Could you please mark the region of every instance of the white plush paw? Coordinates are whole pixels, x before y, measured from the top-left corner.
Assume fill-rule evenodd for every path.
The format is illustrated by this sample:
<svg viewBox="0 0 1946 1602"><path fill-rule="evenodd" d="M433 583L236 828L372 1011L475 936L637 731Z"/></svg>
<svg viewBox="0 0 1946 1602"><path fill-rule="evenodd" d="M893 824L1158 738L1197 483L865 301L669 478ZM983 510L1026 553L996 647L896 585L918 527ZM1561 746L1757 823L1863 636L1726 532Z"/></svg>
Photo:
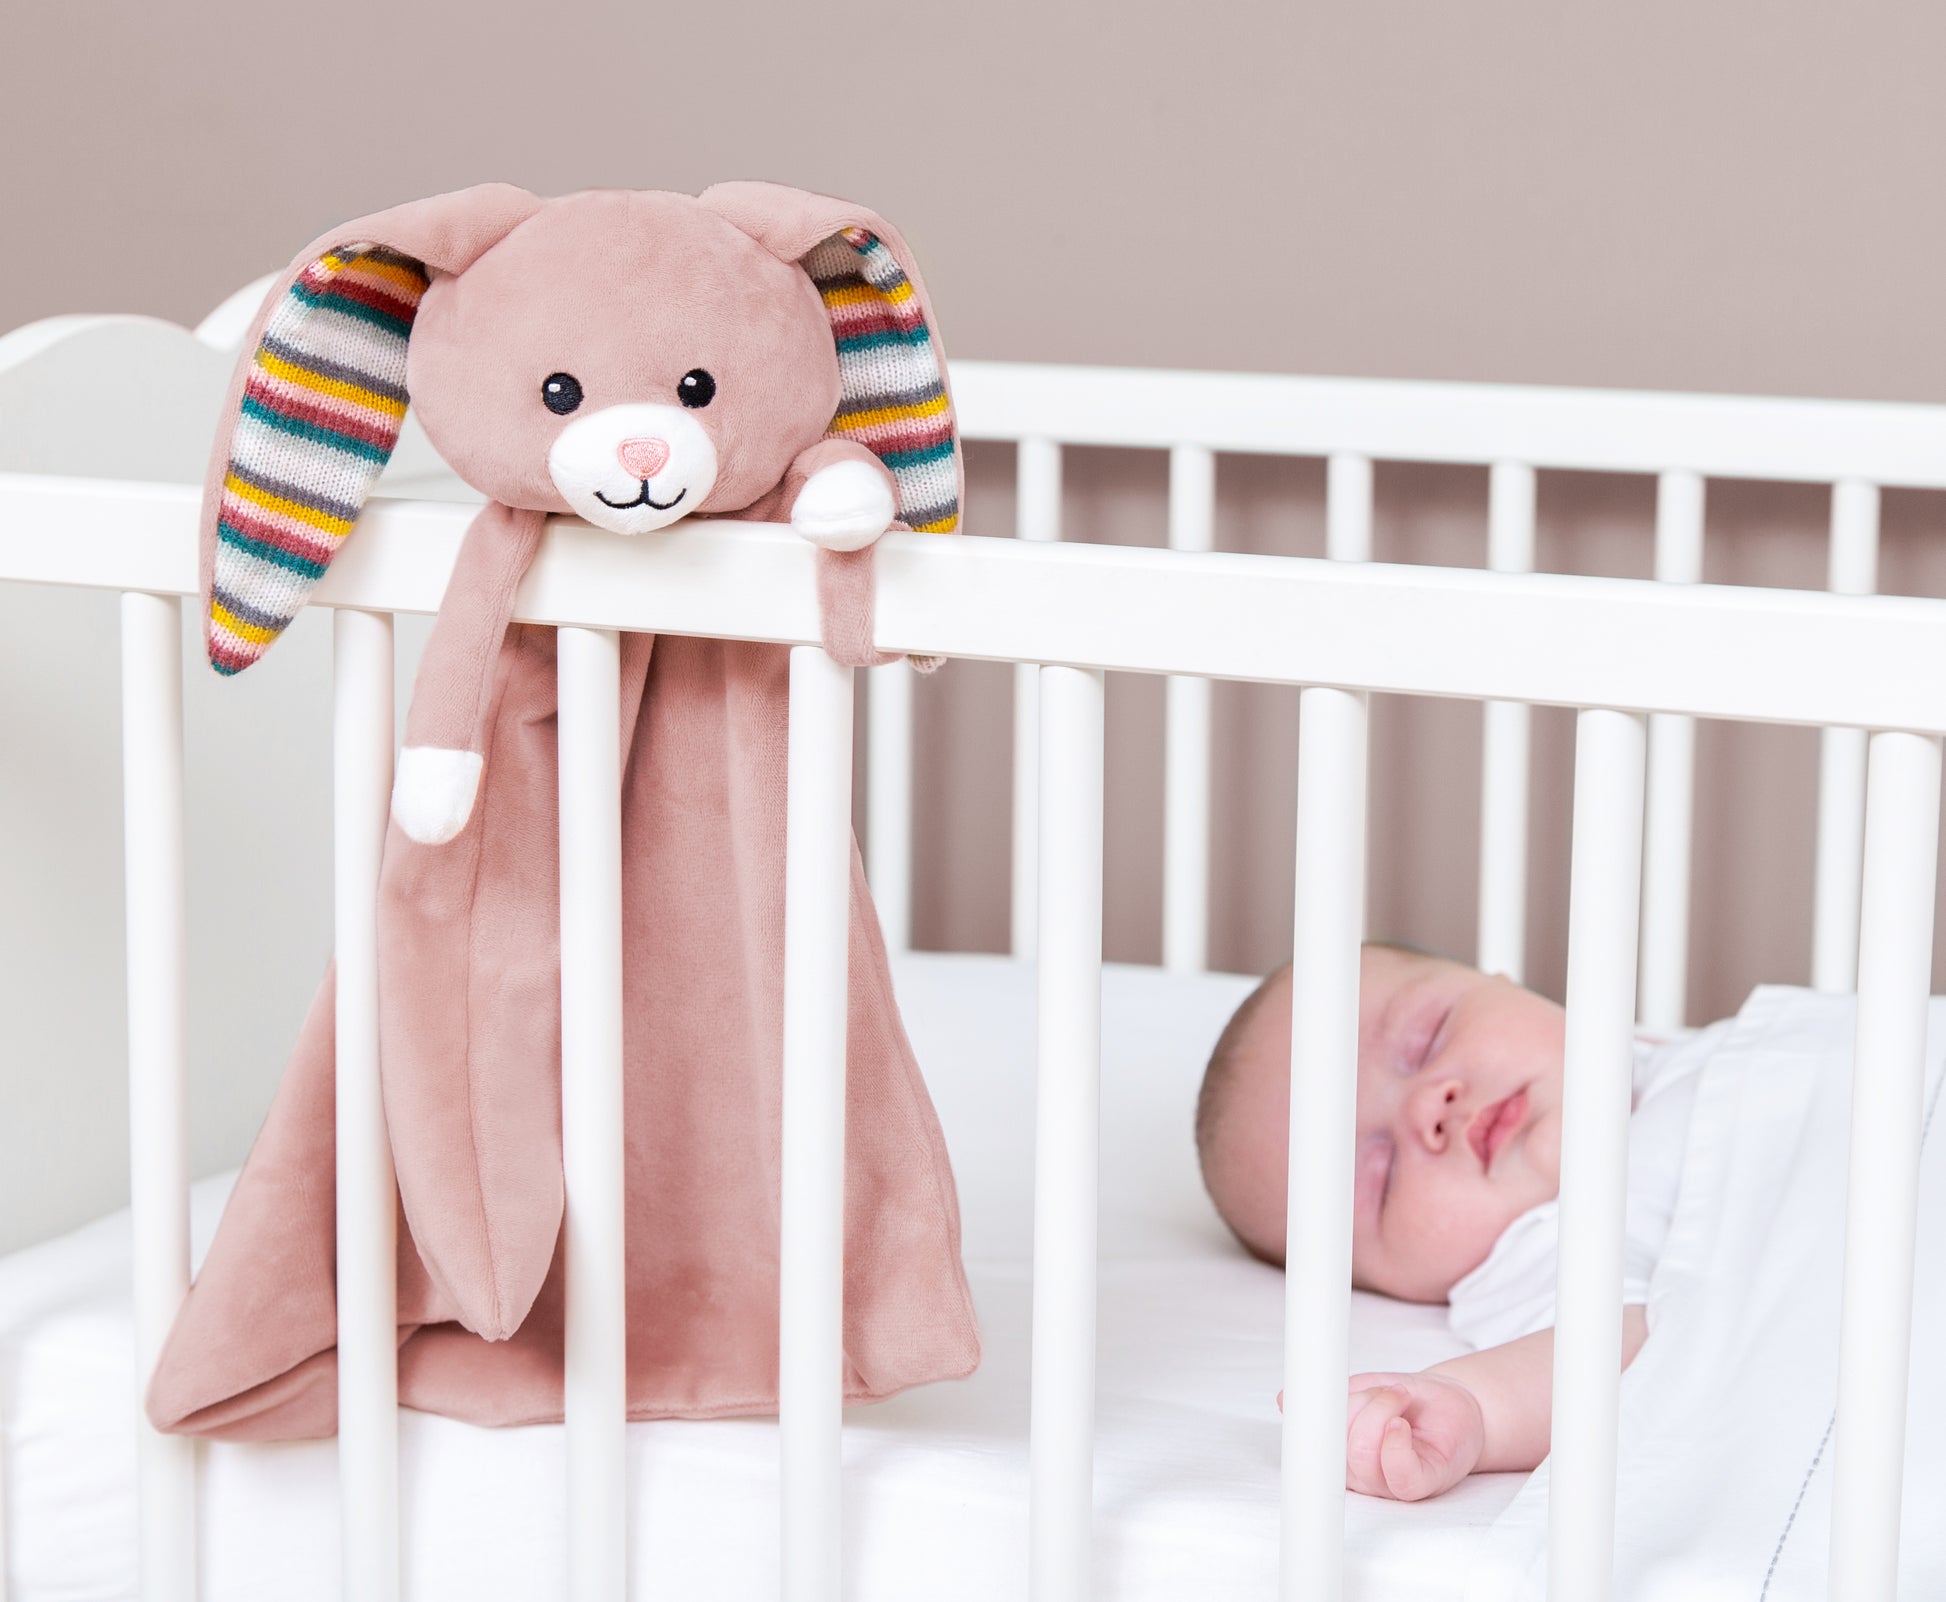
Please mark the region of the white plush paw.
<svg viewBox="0 0 1946 1602"><path fill-rule="evenodd" d="M392 814L404 833L417 843L436 844L453 840L468 822L477 794L483 763L478 753L429 747L406 747L400 753L392 795Z"/></svg>
<svg viewBox="0 0 1946 1602"><path fill-rule="evenodd" d="M895 519L896 509L891 487L884 472L862 461L850 460L829 464L810 475L791 509L792 529L821 548L845 552L863 549L881 536Z"/></svg>

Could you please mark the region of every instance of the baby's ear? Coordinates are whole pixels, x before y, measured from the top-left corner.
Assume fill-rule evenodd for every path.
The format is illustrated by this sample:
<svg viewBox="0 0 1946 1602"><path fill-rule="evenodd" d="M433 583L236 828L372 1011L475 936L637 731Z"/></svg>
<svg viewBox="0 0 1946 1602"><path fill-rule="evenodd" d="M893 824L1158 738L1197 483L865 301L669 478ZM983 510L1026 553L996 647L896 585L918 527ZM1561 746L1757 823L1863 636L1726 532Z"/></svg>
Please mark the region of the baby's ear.
<svg viewBox="0 0 1946 1602"><path fill-rule="evenodd" d="M917 266L898 231L874 213L851 203L768 182L740 181L715 185L699 201L778 256L803 268L815 283L831 324L840 370L840 400L827 436L855 439L880 456L898 483L901 520L915 530L949 532L958 529L963 490L963 468L943 346Z"/></svg>
<svg viewBox="0 0 1946 1602"><path fill-rule="evenodd" d="M407 403L406 364L409 336L421 297L433 275L459 273L542 205L537 197L509 185L488 184L395 207L337 227L300 253L270 292L242 344L243 352L220 418L203 497L200 558L207 652L216 671L232 675L257 660L288 625L337 552L397 442Z"/></svg>

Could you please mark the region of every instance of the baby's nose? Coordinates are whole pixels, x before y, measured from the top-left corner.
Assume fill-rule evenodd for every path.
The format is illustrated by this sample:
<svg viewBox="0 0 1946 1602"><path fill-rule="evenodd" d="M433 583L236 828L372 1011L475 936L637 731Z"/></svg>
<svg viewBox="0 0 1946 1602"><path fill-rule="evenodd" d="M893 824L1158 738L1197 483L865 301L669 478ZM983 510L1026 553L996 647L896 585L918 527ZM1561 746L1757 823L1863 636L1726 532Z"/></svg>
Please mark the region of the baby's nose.
<svg viewBox="0 0 1946 1602"><path fill-rule="evenodd" d="M1461 1135L1459 1099L1462 1087L1457 1081L1446 1080L1427 1084L1418 1091L1412 1110L1413 1120L1420 1138L1426 1147L1434 1153L1442 1152Z"/></svg>
<svg viewBox="0 0 1946 1602"><path fill-rule="evenodd" d="M622 465L634 477L645 480L651 478L665 466L670 456L670 447L666 441L652 437L637 437L622 441L618 447L617 454Z"/></svg>

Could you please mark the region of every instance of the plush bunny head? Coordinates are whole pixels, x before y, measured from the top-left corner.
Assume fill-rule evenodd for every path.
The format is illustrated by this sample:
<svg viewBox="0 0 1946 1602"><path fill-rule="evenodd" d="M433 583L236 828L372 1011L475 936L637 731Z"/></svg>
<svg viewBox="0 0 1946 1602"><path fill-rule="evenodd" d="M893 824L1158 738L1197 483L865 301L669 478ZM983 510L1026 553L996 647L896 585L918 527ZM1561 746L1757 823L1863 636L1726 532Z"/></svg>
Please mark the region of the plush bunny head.
<svg viewBox="0 0 1946 1602"><path fill-rule="evenodd" d="M525 510L570 513L619 534L650 532L694 512L736 513L775 490L798 454L827 436L863 443L894 475L900 518L911 528L946 531L957 527L962 469L942 353L922 283L898 233L863 208L777 185L733 182L695 196L649 191L588 191L547 201L506 185L483 185L349 222L298 255L248 337L206 484L202 553L209 659L231 674L257 660L291 620L349 533L395 443L409 398L434 446L461 478L494 501Z"/></svg>

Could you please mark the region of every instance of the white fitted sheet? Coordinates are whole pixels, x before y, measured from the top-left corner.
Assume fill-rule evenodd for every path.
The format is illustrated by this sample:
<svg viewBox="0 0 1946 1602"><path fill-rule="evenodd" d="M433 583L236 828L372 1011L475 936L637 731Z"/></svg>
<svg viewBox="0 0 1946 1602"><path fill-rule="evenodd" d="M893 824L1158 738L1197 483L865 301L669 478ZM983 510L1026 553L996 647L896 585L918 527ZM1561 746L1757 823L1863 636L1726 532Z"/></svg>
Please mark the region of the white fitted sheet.
<svg viewBox="0 0 1946 1602"><path fill-rule="evenodd" d="M1095 1551L1098 1594L1130 1602L1275 1598L1282 1277L1236 1249L1201 1193L1190 1127L1202 1061L1249 980L1111 967L1104 979L1103 1160ZM1033 1098L1033 969L1004 958L924 955L894 960L901 1005L947 1132L965 1215L965 1249L987 1352L976 1376L847 1412L844 1553L851 1602L983 1602L1025 1596ZM0 1261L0 1393L9 1602L106 1602L135 1597L132 1345L125 1213ZM557 1425L489 1430L409 1411L401 1415L402 1562L412 1602L486 1602L557 1594L564 1569L562 1435ZM774 1424L759 1419L629 1425L632 1589L640 1597L751 1599L774 1596L778 1571ZM201 1550L207 1602L307 1602L337 1597L335 1446L317 1443L202 1448ZM1457 1598L1491 1580L1485 1531L1515 1494L1520 1476L1481 1476L1430 1504L1348 1498L1348 1598ZM1440 1309L1407 1306L1355 1296L1351 1347L1355 1368L1415 1368L1456 1351ZM196 1250L213 1230L228 1178L196 1187Z"/></svg>

